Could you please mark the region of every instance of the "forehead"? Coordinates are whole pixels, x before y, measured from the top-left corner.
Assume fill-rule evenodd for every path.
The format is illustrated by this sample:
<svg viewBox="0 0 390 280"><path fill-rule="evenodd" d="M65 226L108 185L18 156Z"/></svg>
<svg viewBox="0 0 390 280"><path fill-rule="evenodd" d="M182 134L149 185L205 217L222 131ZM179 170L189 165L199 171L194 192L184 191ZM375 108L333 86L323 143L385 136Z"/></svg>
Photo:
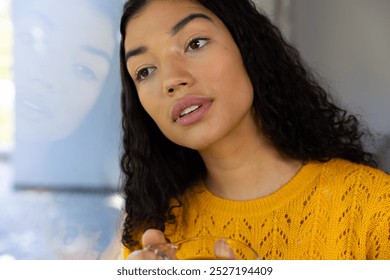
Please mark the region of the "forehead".
<svg viewBox="0 0 390 280"><path fill-rule="evenodd" d="M171 28L182 19L192 13L202 13L215 20L216 18L214 14L196 1L188 0L152 0L139 12L134 16L131 19L128 23L126 29L126 33L125 46L133 45L133 46L149 38L153 37L152 33L168 34Z"/></svg>
<svg viewBox="0 0 390 280"><path fill-rule="evenodd" d="M58 10L58 2L47 0L32 1L15 11L15 28L19 29L26 32L30 32L38 30L47 38L56 43L60 42L62 47L77 47L80 45L89 45L94 47L103 49L111 55L115 52L115 42L116 36L114 23L109 17L96 9L91 9L90 5L82 1L66 1Z"/></svg>

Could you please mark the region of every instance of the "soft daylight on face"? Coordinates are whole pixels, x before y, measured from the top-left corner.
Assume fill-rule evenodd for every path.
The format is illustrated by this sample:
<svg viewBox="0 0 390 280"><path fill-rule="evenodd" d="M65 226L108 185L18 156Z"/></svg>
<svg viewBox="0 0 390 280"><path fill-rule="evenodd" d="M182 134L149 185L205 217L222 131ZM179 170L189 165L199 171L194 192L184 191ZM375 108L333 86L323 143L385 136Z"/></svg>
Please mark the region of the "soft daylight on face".
<svg viewBox="0 0 390 280"><path fill-rule="evenodd" d="M251 83L243 64L240 52L231 35L222 22L208 10L194 1L185 1L171 0L169 1L152 1L128 23L125 42L125 51L127 59L127 68L136 86L140 100L144 108L157 124L166 137L177 144L199 150L206 149L219 142L229 135L238 135L239 131L248 130L255 132L255 126L250 112L253 98L253 91Z"/></svg>

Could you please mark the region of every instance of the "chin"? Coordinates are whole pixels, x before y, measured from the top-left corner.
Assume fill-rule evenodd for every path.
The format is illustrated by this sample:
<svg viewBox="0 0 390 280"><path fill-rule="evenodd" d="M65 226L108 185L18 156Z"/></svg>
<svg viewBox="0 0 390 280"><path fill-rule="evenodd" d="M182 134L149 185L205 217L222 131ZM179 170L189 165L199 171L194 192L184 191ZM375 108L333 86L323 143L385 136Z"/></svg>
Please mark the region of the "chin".
<svg viewBox="0 0 390 280"><path fill-rule="evenodd" d="M181 145L187 147L194 150L200 151L209 149L212 145L213 141L210 140L212 139L208 139L203 141L198 141L190 143L187 144L189 145ZM196 140L200 140L202 139L198 139Z"/></svg>

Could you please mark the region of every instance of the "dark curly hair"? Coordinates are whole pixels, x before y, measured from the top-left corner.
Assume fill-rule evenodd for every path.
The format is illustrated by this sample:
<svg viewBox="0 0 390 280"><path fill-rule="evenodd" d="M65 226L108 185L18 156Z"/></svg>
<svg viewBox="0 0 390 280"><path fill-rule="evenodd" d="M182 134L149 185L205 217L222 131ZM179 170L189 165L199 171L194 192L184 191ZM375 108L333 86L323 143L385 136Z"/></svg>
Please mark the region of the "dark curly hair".
<svg viewBox="0 0 390 280"><path fill-rule="evenodd" d="M334 157L343 158L355 162L375 166L372 155L364 150L361 139L362 135L357 118L334 104L327 93L306 69L296 49L286 42L278 28L273 25L267 17L261 14L250 0L235 1L207 0L196 0L221 19L232 35L240 51L254 90L253 108L260 128L268 136L279 151L292 158L306 162L311 160L326 161ZM127 70L125 61L124 44L127 23L133 16L141 11L151 0L130 0L125 5L120 27L122 38L120 51L122 86L122 100L123 154L121 160L121 166L123 174L121 191L125 198L125 209L126 215L123 228L122 243L131 250L138 245L135 235L150 227L158 228L163 231L165 223L175 223L175 217L171 211L173 207L180 207L180 194L204 178L206 169L202 160L196 151L174 144L164 136L155 123L142 107L134 84ZM172 205L172 199L178 202Z"/></svg>

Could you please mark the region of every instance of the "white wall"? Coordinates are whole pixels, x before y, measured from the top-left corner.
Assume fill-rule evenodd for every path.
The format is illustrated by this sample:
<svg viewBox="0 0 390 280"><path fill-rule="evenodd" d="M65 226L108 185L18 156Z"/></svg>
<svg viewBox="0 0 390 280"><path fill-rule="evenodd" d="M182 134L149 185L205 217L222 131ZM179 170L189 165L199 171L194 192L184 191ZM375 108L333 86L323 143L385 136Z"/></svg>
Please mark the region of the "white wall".
<svg viewBox="0 0 390 280"><path fill-rule="evenodd" d="M252 1L256 4L256 6L266 13L279 28L283 31L283 35L288 39L291 39L292 32L291 17L291 7L292 5L291 0L256 0Z"/></svg>
<svg viewBox="0 0 390 280"><path fill-rule="evenodd" d="M381 164L388 172L390 168L390 84L390 1L386 0L293 0L291 13L292 21L292 41L300 51L303 57L314 70L322 76L324 81L330 88L353 112L359 113L373 132L379 134L378 152L381 156Z"/></svg>

